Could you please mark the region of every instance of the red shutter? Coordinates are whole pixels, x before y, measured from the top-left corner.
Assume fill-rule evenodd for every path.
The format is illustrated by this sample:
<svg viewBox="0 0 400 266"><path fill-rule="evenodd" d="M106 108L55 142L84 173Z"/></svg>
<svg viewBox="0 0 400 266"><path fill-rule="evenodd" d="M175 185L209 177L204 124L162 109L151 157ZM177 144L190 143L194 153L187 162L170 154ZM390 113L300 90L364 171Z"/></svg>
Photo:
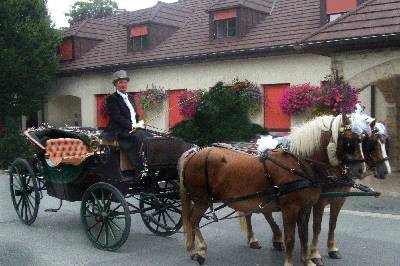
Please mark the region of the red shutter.
<svg viewBox="0 0 400 266"><path fill-rule="evenodd" d="M326 9L327 7L326 13L329 14L343 13L354 10L357 6L357 0L326 0Z"/></svg>
<svg viewBox="0 0 400 266"><path fill-rule="evenodd" d="M73 46L72 39L67 39L62 42L60 49L60 53L61 61L70 60L74 59L73 58Z"/></svg>
<svg viewBox="0 0 400 266"><path fill-rule="evenodd" d="M215 12L213 15L213 17L214 21L235 18L237 17L237 10L235 9L228 9L230 10L226 10Z"/></svg>
<svg viewBox="0 0 400 266"><path fill-rule="evenodd" d="M169 128L173 128L176 124L184 120L183 116L180 114L179 109L179 102L178 104L180 94L185 90L170 90L169 92L168 90L169 110Z"/></svg>
<svg viewBox="0 0 400 266"><path fill-rule="evenodd" d="M265 99L264 114L264 127L268 129L269 131L274 132L289 132L291 127L291 119L290 115L282 112L279 105L280 99L284 92L289 86L288 84L279 84L277 85L264 85L264 95Z"/></svg>
<svg viewBox="0 0 400 266"><path fill-rule="evenodd" d="M142 120L144 119L143 111L139 100L139 96L140 92L136 92L132 93L128 93L134 98L134 100L136 106L136 110L139 116L139 119Z"/></svg>
<svg viewBox="0 0 400 266"><path fill-rule="evenodd" d="M105 128L108 126L109 120L105 102L107 96L109 96L108 94L106 95L97 95L97 122L98 128Z"/></svg>
<svg viewBox="0 0 400 266"><path fill-rule="evenodd" d="M130 32L130 36L132 37L136 37L141 36L148 35L148 27L146 26L139 26L131 28Z"/></svg>

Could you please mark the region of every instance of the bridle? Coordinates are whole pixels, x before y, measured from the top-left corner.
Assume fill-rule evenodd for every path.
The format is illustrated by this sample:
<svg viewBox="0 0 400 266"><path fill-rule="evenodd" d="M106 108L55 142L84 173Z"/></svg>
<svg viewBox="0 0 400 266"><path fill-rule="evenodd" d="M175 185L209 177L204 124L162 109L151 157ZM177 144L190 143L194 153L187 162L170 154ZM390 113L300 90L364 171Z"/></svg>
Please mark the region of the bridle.
<svg viewBox="0 0 400 266"><path fill-rule="evenodd" d="M377 139L376 141L372 140L372 136L368 138L362 143L363 147L366 151L365 153L367 158L366 162L367 162L369 168L372 169L376 167L377 165L389 160L389 156L384 157L378 160L374 159L373 153L376 149L376 143L380 140L382 141L383 136L375 129L372 131L373 137L374 135Z"/></svg>

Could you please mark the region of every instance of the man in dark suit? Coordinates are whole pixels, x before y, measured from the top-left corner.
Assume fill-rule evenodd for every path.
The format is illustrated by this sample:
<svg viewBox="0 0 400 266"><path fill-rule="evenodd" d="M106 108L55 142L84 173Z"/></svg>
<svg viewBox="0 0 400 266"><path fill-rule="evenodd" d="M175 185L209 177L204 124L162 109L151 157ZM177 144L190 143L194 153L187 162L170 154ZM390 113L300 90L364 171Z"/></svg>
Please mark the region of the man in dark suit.
<svg viewBox="0 0 400 266"><path fill-rule="evenodd" d="M111 140L117 140L120 146L127 154L130 161L135 168L136 174L138 174L143 168L140 158L139 152L144 139L151 134L140 128L144 126L144 122L139 117L133 97L128 94L127 93L129 78L125 70L119 70L113 74L113 83L116 88L116 92L110 95L107 99L107 109L109 117L109 122L108 126L104 131L102 137Z"/></svg>

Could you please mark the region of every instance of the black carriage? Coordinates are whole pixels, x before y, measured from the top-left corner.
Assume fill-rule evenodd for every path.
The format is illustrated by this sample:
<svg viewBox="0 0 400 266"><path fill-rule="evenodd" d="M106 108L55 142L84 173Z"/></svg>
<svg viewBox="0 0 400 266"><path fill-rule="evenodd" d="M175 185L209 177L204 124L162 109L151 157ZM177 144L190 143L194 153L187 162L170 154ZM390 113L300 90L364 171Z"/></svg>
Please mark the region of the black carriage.
<svg viewBox="0 0 400 266"><path fill-rule="evenodd" d="M168 236L177 232L182 227L179 192L179 179L176 166L179 156L191 146L178 138L162 137L155 134L144 142L141 151L141 157L144 168L141 175L135 174L127 159L126 154L121 150L116 142L104 141L100 140L98 132L72 128L57 129L46 127L27 131L23 134L34 144L36 151L35 158L32 162L19 158L14 161L10 168L10 186L12 202L20 219L24 224L31 225L37 217L40 201L43 197L44 190L50 196L60 199L60 205L58 209L45 210L54 212L61 208L62 200L71 201L81 201L81 220L87 235L97 248L108 250L115 250L122 246L127 239L130 231L131 219L130 215L140 213L143 222L150 231L160 236Z"/></svg>

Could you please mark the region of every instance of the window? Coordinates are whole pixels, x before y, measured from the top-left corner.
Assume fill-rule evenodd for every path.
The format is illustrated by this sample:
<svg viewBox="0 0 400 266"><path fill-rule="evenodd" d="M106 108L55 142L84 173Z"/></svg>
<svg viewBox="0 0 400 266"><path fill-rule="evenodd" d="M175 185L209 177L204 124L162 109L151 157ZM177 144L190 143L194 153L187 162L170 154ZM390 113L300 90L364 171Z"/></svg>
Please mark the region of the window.
<svg viewBox="0 0 400 266"><path fill-rule="evenodd" d="M148 27L146 26L137 26L130 29L130 46L133 50L137 50L146 48L148 44Z"/></svg>
<svg viewBox="0 0 400 266"><path fill-rule="evenodd" d="M232 18L232 19L221 20L215 21L216 32L216 36L217 38L232 37L236 35L236 18Z"/></svg>
<svg viewBox="0 0 400 266"><path fill-rule="evenodd" d="M132 43L132 47L134 50L143 49L146 47L147 47L147 35L142 35L144 36L131 37Z"/></svg>
<svg viewBox="0 0 400 266"><path fill-rule="evenodd" d="M215 38L220 38L231 37L236 36L237 28L237 10L235 9L228 9L226 10L218 11L212 14L212 18L214 22L214 26Z"/></svg>

